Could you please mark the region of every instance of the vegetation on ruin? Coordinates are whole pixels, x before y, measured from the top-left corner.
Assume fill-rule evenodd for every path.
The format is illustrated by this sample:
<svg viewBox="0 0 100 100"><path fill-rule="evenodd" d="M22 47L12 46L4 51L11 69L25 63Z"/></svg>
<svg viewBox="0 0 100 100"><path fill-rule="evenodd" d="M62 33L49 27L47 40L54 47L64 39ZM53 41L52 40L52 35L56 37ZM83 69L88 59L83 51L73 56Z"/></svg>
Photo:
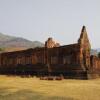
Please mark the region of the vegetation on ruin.
<svg viewBox="0 0 100 100"><path fill-rule="evenodd" d="M60 81L53 81L41 80L38 78L26 78L7 76L0 76L0 100L100 100L100 79L86 80L74 80L69 79Z"/></svg>

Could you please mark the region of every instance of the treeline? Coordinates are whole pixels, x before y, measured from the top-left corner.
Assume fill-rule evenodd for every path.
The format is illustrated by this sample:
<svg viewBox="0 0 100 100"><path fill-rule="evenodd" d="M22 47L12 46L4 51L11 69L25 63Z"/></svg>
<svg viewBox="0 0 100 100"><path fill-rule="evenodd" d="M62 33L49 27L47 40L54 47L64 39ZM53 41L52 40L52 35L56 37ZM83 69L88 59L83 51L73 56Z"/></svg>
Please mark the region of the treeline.
<svg viewBox="0 0 100 100"><path fill-rule="evenodd" d="M99 51L98 56L100 59L100 53Z"/></svg>

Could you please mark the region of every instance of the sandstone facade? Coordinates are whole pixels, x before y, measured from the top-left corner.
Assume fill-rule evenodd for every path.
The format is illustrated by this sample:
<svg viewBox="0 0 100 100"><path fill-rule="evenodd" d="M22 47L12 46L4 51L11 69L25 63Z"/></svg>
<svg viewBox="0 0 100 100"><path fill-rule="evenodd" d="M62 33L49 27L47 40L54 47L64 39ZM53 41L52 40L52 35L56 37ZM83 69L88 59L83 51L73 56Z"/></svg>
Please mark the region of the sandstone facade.
<svg viewBox="0 0 100 100"><path fill-rule="evenodd" d="M16 74L18 75L23 74L28 75L26 74L35 75L45 76L49 75L56 76L62 75L66 78L79 78L83 79L94 78L100 74L100 58L96 57L97 56L90 55L91 47L86 30L85 26L84 25L81 31L81 34L79 38L77 43L68 45L60 46L60 44L55 42L52 38L48 38L48 39L45 43L45 47L32 49L25 50L12 52L1 53L0 56L0 73L3 74Z"/></svg>

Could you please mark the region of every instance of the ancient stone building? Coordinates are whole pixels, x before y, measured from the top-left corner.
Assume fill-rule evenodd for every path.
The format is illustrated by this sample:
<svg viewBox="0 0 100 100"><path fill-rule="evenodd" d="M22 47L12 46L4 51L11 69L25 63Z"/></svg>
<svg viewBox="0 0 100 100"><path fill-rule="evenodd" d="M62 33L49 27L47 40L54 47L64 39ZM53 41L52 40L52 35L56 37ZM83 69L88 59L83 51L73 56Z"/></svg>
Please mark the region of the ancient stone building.
<svg viewBox="0 0 100 100"><path fill-rule="evenodd" d="M45 47L48 48L59 47L60 45L60 44L55 42L52 38L48 38L48 39L45 43Z"/></svg>
<svg viewBox="0 0 100 100"><path fill-rule="evenodd" d="M55 42L52 38L48 38L48 39L45 43L45 47L40 48L30 49L20 51L1 53L0 56L0 73L3 74L15 74L19 75L23 74L28 75L26 74L34 75L47 76L49 75L54 76L58 76L63 75L65 79L66 78L78 78L83 79L94 78L100 75L100 58L96 57L98 56L90 55L91 47L86 30L85 26L83 26L81 32L81 34L79 38L77 43L68 45L60 46L60 44Z"/></svg>

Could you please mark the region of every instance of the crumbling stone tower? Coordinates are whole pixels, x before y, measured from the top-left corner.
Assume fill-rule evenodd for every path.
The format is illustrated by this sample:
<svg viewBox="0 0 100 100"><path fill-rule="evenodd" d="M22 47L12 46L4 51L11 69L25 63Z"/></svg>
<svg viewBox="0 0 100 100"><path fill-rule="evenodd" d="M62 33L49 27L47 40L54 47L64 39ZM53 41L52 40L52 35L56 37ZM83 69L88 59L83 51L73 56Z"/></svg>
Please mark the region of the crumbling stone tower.
<svg viewBox="0 0 100 100"><path fill-rule="evenodd" d="M56 43L51 37L49 38L48 39L45 43L45 47L48 48L59 47L61 45L58 43Z"/></svg>
<svg viewBox="0 0 100 100"><path fill-rule="evenodd" d="M87 33L86 28L87 27L83 26L81 32L80 39L79 37L78 43L80 47L80 60L81 66L84 66L86 70L89 70L90 66L90 53L91 47L88 37Z"/></svg>

